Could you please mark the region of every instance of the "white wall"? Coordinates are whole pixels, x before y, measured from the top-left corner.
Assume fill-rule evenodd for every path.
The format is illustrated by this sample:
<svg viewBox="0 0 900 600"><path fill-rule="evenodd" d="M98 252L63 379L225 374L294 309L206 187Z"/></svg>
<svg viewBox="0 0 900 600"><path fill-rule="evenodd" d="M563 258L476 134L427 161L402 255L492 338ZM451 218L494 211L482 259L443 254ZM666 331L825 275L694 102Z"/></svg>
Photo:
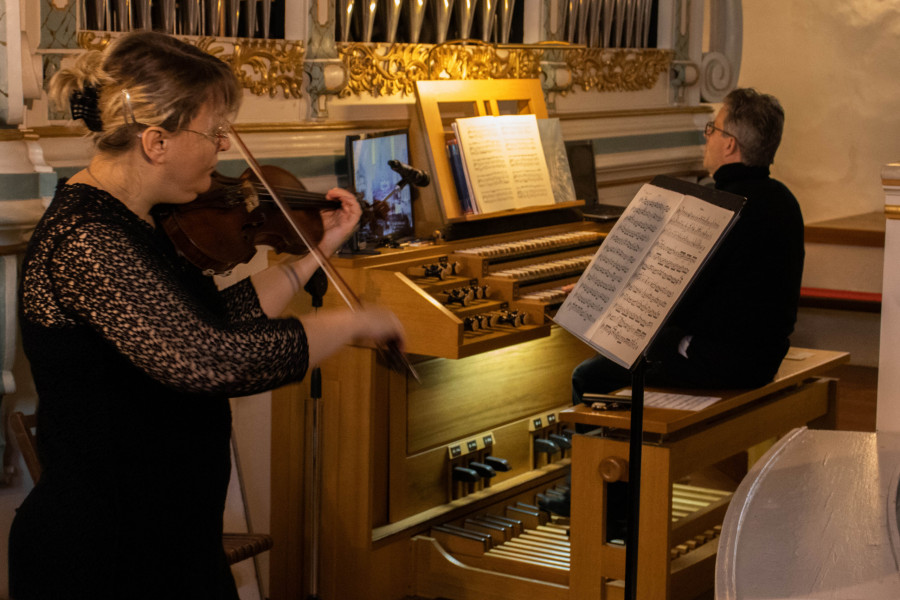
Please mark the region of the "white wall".
<svg viewBox="0 0 900 600"><path fill-rule="evenodd" d="M880 179L881 166L900 159L900 79L893 76L900 50L900 3L876 0L743 0L744 22L743 61L738 85L755 87L778 97L786 109L785 135L772 174L786 183L798 198L807 222L882 210L885 202Z"/></svg>
<svg viewBox="0 0 900 600"><path fill-rule="evenodd" d="M797 197L807 223L856 214L883 211L884 199L880 172L883 165L900 159L900 80L892 76L900 49L900 3L876 0L743 0L744 35L743 56L739 85L776 95L786 110L785 134L772 171L774 176L788 185ZM877 315L841 314L834 311L801 311L793 342L850 351L853 364L877 365L879 339ZM846 281L830 281L828 287L880 292L880 285L859 287L859 270L865 271L864 277L880 283L882 266L878 251L861 263L852 248L838 256L807 252L807 273L828 272L833 280L847 274ZM817 285L804 277L805 285Z"/></svg>

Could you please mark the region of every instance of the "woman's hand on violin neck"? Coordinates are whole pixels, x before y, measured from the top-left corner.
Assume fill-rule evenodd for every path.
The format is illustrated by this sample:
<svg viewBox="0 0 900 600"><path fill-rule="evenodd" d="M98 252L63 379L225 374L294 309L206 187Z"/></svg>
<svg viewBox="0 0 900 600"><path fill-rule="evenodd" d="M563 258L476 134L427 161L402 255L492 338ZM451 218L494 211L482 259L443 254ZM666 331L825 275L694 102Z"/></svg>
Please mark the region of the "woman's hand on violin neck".
<svg viewBox="0 0 900 600"><path fill-rule="evenodd" d="M322 211L322 218L324 229L324 234L318 246L325 256L330 256L337 252L356 228L362 213L361 208L354 194L346 190L338 188L333 188L326 193L326 198L334 200L340 200L342 205L341 210L329 211Z"/></svg>

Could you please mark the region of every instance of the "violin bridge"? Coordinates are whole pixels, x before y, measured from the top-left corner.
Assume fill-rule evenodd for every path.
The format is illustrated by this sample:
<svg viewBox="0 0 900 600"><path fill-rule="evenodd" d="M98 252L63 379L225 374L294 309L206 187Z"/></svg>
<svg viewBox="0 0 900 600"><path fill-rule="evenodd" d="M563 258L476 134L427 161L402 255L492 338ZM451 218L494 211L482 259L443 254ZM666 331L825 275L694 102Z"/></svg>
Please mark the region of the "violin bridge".
<svg viewBox="0 0 900 600"><path fill-rule="evenodd" d="M259 196L256 188L251 181L245 181L241 188L243 194L245 207L248 213L249 213L259 207L260 203Z"/></svg>

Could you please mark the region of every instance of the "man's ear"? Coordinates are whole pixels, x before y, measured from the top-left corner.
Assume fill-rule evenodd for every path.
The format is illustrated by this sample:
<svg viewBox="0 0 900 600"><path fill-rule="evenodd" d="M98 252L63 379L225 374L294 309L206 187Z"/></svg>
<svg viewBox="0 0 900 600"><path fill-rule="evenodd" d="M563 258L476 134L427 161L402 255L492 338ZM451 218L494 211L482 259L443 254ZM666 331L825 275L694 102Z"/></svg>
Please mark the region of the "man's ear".
<svg viewBox="0 0 900 600"><path fill-rule="evenodd" d="M159 127L150 127L141 132L140 142L145 157L149 162L154 163L164 160L167 152L170 146L168 142L168 137L165 131Z"/></svg>
<svg viewBox="0 0 900 600"><path fill-rule="evenodd" d="M726 142L724 149L726 159L730 160L735 159L740 163L741 157L740 147L737 140L737 139L731 136L725 136Z"/></svg>

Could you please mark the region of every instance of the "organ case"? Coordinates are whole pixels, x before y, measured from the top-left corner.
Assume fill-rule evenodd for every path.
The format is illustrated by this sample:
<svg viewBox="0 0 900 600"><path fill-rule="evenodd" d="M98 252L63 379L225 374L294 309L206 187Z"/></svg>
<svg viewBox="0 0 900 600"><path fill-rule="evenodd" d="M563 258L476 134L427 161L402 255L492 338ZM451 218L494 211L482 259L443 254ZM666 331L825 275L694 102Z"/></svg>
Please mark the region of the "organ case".
<svg viewBox="0 0 900 600"><path fill-rule="evenodd" d="M572 453L560 413L571 405L571 370L594 351L547 319L562 299L558 287L576 280L612 225L583 222L570 205L510 211L497 215L463 215L458 212L455 195L440 176L446 161L442 149L452 115L493 114L503 110L546 114L538 82L506 87L496 82L428 82L429 93L418 93L419 120L411 124L410 150L416 164L431 164L438 190L422 189L415 230L428 231L436 222L458 230L498 223L488 235L440 241L432 245L334 260L335 266L363 301L390 307L403 321L420 382L389 370L375 349L353 345L322 364L322 429L311 436L300 385L278 391L273 398L272 537L272 598L305 597L312 579L318 582L320 598L401 598L416 594L465 598L477 593L510 600L536 593L559 599L569 598L568 550L563 539L566 521L552 523L535 508L536 496L566 484ZM304 517L304 459L314 438L321 440L321 518ZM550 540L522 556L510 550L524 532ZM499 232L507 223L527 220L558 224ZM340 307L343 301L332 292L325 296L325 306ZM459 298L473 287L484 290L463 303ZM315 578L297 566L311 564L317 569ZM490 473L474 465L500 465Z"/></svg>

